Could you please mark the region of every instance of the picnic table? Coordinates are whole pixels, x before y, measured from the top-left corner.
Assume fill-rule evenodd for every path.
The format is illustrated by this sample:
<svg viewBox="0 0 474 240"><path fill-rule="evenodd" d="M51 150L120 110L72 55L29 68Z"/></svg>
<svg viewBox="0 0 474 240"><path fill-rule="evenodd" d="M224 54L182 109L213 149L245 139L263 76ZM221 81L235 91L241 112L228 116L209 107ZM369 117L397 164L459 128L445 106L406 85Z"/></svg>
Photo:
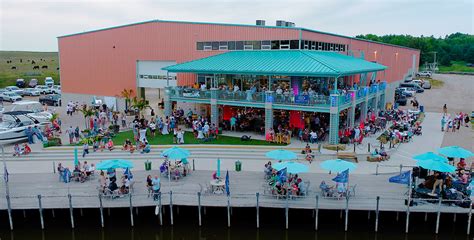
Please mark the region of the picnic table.
<svg viewBox="0 0 474 240"><path fill-rule="evenodd" d="M216 194L220 194L224 193L225 189L225 181L218 179L214 179L210 181L211 191L212 193Z"/></svg>

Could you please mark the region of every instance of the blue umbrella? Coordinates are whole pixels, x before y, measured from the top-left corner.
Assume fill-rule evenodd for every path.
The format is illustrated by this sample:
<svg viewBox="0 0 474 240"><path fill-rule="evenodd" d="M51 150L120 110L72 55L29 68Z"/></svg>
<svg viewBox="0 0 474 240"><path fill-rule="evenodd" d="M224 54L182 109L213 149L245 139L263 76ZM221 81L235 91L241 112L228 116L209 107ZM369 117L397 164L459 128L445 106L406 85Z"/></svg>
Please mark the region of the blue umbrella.
<svg viewBox="0 0 474 240"><path fill-rule="evenodd" d="M320 165L323 169L328 170L334 172L342 172L348 169L349 169L349 173L350 172L357 168L356 164L343 160L339 159L335 159L333 160L329 160L323 161Z"/></svg>
<svg viewBox="0 0 474 240"><path fill-rule="evenodd" d="M441 160L418 160L417 162L418 166L422 167L426 169L431 170L442 172L453 172L457 169L455 167Z"/></svg>
<svg viewBox="0 0 474 240"><path fill-rule="evenodd" d="M79 165L78 154L78 150L76 146L74 149L74 166L78 166Z"/></svg>
<svg viewBox="0 0 474 240"><path fill-rule="evenodd" d="M432 152L427 152L422 154L414 156L413 159L418 160L436 160L443 161L447 163L448 161L447 159L443 157Z"/></svg>
<svg viewBox="0 0 474 240"><path fill-rule="evenodd" d="M100 170L104 170L120 168L126 169L127 168L133 168L134 166L132 162L128 160L118 159L113 159L111 160L106 160L97 164L96 167L96 169Z"/></svg>
<svg viewBox="0 0 474 240"><path fill-rule="evenodd" d="M439 153L448 157L457 158L466 158L474 156L474 154L470 151L458 146L447 146L449 147L444 147L439 149L438 151Z"/></svg>
<svg viewBox="0 0 474 240"><path fill-rule="evenodd" d="M217 167L216 176L219 177L221 176L221 169L220 171L221 165L221 160L219 159L217 159Z"/></svg>
<svg viewBox="0 0 474 240"><path fill-rule="evenodd" d="M304 165L304 164L291 161L286 161L288 162L283 162L274 164L273 167L275 169L278 171L279 171L286 168L288 173L297 174L297 173L308 172L308 166Z"/></svg>
<svg viewBox="0 0 474 240"><path fill-rule="evenodd" d="M180 160L184 158L187 158L190 154L189 150L184 149L177 147L173 147L163 151L161 155L163 157L168 157L169 159Z"/></svg>
<svg viewBox="0 0 474 240"><path fill-rule="evenodd" d="M294 152L286 150L280 149L276 150L270 151L265 154L266 157L277 160L292 160L297 158L297 156Z"/></svg>

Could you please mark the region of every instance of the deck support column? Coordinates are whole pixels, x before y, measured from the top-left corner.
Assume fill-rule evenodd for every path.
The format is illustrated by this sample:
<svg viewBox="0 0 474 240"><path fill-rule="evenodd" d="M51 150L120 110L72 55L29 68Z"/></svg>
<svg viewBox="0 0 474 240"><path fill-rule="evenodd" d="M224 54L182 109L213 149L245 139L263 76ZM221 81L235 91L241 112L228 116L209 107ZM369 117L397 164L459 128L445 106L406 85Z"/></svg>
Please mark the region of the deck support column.
<svg viewBox="0 0 474 240"><path fill-rule="evenodd" d="M379 109L378 105L379 101L379 97L378 86L377 84L372 84L371 87L374 86L378 89L377 90L375 93L374 101L373 112L377 117L378 115Z"/></svg>
<svg viewBox="0 0 474 240"><path fill-rule="evenodd" d="M361 103L361 114L360 121L364 123L367 118L367 114L368 110L369 98L368 88L366 87L364 87L365 101Z"/></svg>
<svg viewBox="0 0 474 240"><path fill-rule="evenodd" d="M273 100L274 102L273 95L273 91L269 91L265 92L265 136L267 136L271 128L273 128Z"/></svg>
<svg viewBox="0 0 474 240"><path fill-rule="evenodd" d="M333 145L338 144L339 140L338 132L339 128L339 106L338 108L339 100L339 95L337 94L331 94L330 97L330 119L329 140L329 144Z"/></svg>
<svg viewBox="0 0 474 240"><path fill-rule="evenodd" d="M257 229L259 228L260 224L260 220L259 205L259 194L257 191L256 196L256 221Z"/></svg>
<svg viewBox="0 0 474 240"><path fill-rule="evenodd" d="M40 221L41 225L41 229L44 229L43 211L42 206L41 195L37 195L39 207Z"/></svg>
<svg viewBox="0 0 474 240"><path fill-rule="evenodd" d="M197 193L198 199L198 223L200 227L201 225L201 192L199 192Z"/></svg>
<svg viewBox="0 0 474 240"><path fill-rule="evenodd" d="M11 206L10 197L11 196L7 195L6 196L8 211L9 222L10 226L10 230L13 230L13 226L12 211Z"/></svg>
<svg viewBox="0 0 474 240"><path fill-rule="evenodd" d="M219 109L217 103L217 93L218 89L213 87L213 88L210 89L211 93L211 97L210 101L211 107L211 112L210 116L211 120L211 125L213 125L217 128L219 128Z"/></svg>
<svg viewBox="0 0 474 240"><path fill-rule="evenodd" d="M355 90L349 90L349 91L351 95L351 105L349 109L348 110L348 126L351 128L353 128L355 123L355 119L356 101L356 95L357 91Z"/></svg>
<svg viewBox="0 0 474 240"><path fill-rule="evenodd" d="M74 229L74 218L73 213L72 198L71 194L68 194L69 205L70 217L71 224L71 228Z"/></svg>
<svg viewBox="0 0 474 240"><path fill-rule="evenodd" d="M167 116L171 116L172 110L172 102L170 98L172 89L170 88L172 87L167 86L166 88L165 86L164 103L164 115Z"/></svg>

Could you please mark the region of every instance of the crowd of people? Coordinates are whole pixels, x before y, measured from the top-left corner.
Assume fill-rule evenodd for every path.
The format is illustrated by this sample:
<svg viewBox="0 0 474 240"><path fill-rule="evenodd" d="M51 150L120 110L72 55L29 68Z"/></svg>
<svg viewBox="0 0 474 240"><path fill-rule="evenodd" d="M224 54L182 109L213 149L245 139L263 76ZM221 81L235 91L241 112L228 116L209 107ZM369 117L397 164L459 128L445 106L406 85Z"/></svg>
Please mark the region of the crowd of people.
<svg viewBox="0 0 474 240"><path fill-rule="evenodd" d="M303 181L301 177L298 176L298 174L286 174L286 172L278 171L273 168L270 161L264 165L264 171L266 183L268 189L271 194L280 197L287 197L306 196L308 192L309 182Z"/></svg>

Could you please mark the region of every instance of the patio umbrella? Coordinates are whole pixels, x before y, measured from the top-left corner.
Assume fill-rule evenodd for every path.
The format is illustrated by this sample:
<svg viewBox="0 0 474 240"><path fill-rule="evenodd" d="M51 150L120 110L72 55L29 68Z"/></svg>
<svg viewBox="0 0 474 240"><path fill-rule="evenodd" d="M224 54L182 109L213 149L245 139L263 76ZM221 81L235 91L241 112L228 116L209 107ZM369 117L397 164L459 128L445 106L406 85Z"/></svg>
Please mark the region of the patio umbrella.
<svg viewBox="0 0 474 240"><path fill-rule="evenodd" d="M217 168L216 175L219 179L221 175L221 169L220 171L221 165L221 160L219 159L217 159Z"/></svg>
<svg viewBox="0 0 474 240"><path fill-rule="evenodd" d="M189 150L184 149L177 147L173 147L163 151L161 155L163 157L168 157L169 159L180 160L184 158L187 158L190 154Z"/></svg>
<svg viewBox="0 0 474 240"><path fill-rule="evenodd" d="M308 172L308 166L304 165L304 164L291 161L286 161L288 162L283 162L274 164L273 167L275 170L279 171L282 169L286 168L288 173L295 174L304 172Z"/></svg>
<svg viewBox="0 0 474 240"><path fill-rule="evenodd" d="M414 156L413 159L418 160L436 160L443 161L447 163L448 161L447 159L443 157L432 152L427 152L422 154Z"/></svg>
<svg viewBox="0 0 474 240"><path fill-rule="evenodd" d="M276 150L270 151L265 154L266 157L277 160L292 160L297 158L297 156L294 152L286 150L280 149Z"/></svg>
<svg viewBox="0 0 474 240"><path fill-rule="evenodd" d="M104 170L120 168L126 169L127 168L133 168L134 166L132 162L128 160L118 159L112 159L110 160L106 160L97 164L96 167L96 169L100 170Z"/></svg>
<svg viewBox="0 0 474 240"><path fill-rule="evenodd" d="M78 166L79 165L78 154L78 150L76 146L74 149L74 166Z"/></svg>
<svg viewBox="0 0 474 240"><path fill-rule="evenodd" d="M343 160L339 159L335 159L333 160L329 160L323 161L320 165L323 169L328 170L334 172L342 172L348 169L349 169L349 173L350 172L357 168L356 164Z"/></svg>
<svg viewBox="0 0 474 240"><path fill-rule="evenodd" d="M431 170L442 172L453 172L457 169L454 166L450 165L444 161L440 160L418 160L417 163L417 165L426 169Z"/></svg>
<svg viewBox="0 0 474 240"><path fill-rule="evenodd" d="M448 157L457 158L468 158L474 156L474 154L470 151L458 146L447 146L449 147L444 147L439 149L438 152L443 155Z"/></svg>

